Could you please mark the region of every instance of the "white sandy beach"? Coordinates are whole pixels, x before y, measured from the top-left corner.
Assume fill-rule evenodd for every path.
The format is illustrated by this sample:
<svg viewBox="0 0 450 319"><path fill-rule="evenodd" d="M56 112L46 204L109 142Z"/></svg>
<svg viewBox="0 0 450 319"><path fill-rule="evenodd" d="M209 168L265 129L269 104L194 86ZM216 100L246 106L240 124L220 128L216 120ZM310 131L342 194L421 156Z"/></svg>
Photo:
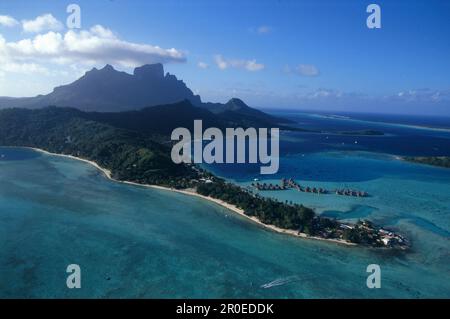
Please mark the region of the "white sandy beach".
<svg viewBox="0 0 450 319"><path fill-rule="evenodd" d="M127 181L121 181L112 178L112 174L110 170L103 168L93 161L70 155L52 153L38 148L28 147L28 148L48 155L64 157L84 162L93 166L102 172L106 177L112 181L130 185L175 192L204 199L217 204L265 228L275 232L289 235L302 238L318 240L337 243L355 247L356 244L338 239L328 239L309 235L292 230L284 229L275 226L262 223L259 219L253 216L249 216L245 214L244 210L219 199L214 198L202 195L197 193L193 190L181 190L157 185L143 184Z"/></svg>

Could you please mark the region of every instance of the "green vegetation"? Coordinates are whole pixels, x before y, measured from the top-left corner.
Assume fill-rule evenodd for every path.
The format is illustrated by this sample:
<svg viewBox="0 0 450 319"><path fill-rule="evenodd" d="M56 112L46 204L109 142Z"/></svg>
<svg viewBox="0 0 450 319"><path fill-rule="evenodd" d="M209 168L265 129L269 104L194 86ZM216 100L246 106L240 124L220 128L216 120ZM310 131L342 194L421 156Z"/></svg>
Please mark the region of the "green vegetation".
<svg viewBox="0 0 450 319"><path fill-rule="evenodd" d="M279 202L273 199L261 197L239 187L235 185L216 179L214 183L207 183L199 184L197 188L197 192L202 195L220 199L226 202L234 205L244 210L246 215L256 217L262 222L266 224L270 224L281 228L301 231L311 235L314 235L314 222L315 214L313 210L300 205L289 205L285 203Z"/></svg>
<svg viewBox="0 0 450 319"><path fill-rule="evenodd" d="M343 233L343 239L347 240L351 242L361 244L365 244L376 243L376 246L382 246L382 244L379 240L380 238L378 234L370 232L366 229L362 227L356 226L354 228L350 229L346 229Z"/></svg>
<svg viewBox="0 0 450 319"><path fill-rule="evenodd" d="M259 196L238 186L228 183L193 165L187 164L174 164L170 158L171 145L160 141L164 134L157 134L158 140L154 140L155 132L145 133L141 126L138 130L123 129L130 124L116 123L117 126L92 120L87 113L68 108L48 107L40 110L8 109L0 111L0 146L19 146L40 148L54 153L70 155L94 161L102 167L111 170L113 178L124 181L165 186L180 189L194 188L199 194L222 200L243 209L246 215L256 217L263 223L323 238L341 239L372 246L380 246L380 237L375 235L378 231L370 225L352 227L330 219L317 216L312 209L296 204L290 204ZM118 116L112 122L119 121Z"/></svg>
<svg viewBox="0 0 450 319"><path fill-rule="evenodd" d="M434 157L404 157L405 160L416 163L431 165L441 167L450 168L450 157L442 156L436 156Z"/></svg>
<svg viewBox="0 0 450 319"><path fill-rule="evenodd" d="M190 180L197 177L198 173L190 167L173 163L170 157L170 148L156 142L145 136L132 131L121 129L108 125L84 119L80 111L69 109L51 107L39 110L8 109L0 111L0 145L36 147L55 153L76 156L94 161L104 168L111 170L115 179L175 187L190 187Z"/></svg>

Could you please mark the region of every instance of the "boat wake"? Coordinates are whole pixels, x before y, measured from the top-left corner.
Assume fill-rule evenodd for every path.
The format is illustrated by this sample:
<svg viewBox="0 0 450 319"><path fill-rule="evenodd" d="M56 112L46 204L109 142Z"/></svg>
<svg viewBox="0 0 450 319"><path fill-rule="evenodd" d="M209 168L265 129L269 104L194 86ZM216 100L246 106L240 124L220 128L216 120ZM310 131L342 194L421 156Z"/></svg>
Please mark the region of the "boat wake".
<svg viewBox="0 0 450 319"><path fill-rule="evenodd" d="M281 278L274 280L268 283L266 283L260 286L260 287L264 289L268 289L274 287L284 285L293 282L298 281L301 279L297 276L288 276L290 277Z"/></svg>

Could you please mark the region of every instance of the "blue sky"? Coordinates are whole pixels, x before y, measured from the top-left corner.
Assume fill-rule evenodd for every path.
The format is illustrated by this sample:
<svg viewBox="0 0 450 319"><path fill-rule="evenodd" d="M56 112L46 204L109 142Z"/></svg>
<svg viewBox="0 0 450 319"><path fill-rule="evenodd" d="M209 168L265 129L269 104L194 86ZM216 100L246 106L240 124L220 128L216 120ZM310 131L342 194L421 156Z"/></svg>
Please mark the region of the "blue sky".
<svg viewBox="0 0 450 319"><path fill-rule="evenodd" d="M90 68L110 63L117 69L132 72L134 66L145 63L164 62L166 70L184 80L193 91L201 95L204 101L223 102L232 97L239 97L254 107L367 111L379 111L399 113L450 114L450 1L344 1L287 1L283 0L203 1L179 1L97 0L91 1L17 0L0 2L0 96L30 96L51 91L54 86L72 82ZM69 30L66 26L66 8L71 2L81 6L82 30ZM381 29L368 29L366 8L371 2L381 6Z"/></svg>

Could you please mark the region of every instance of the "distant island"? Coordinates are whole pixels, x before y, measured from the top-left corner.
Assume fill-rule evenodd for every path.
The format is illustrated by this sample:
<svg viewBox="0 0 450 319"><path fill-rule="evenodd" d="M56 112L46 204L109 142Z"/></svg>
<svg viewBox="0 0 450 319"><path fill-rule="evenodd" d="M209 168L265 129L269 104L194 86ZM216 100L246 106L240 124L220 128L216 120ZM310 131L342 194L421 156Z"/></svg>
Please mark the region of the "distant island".
<svg viewBox="0 0 450 319"><path fill-rule="evenodd" d="M353 224L344 223L318 215L310 208L261 196L248 190L227 182L194 165L186 164L175 165L170 158L170 146L164 138L165 131L156 132L139 122L132 128L130 119L148 116L146 112L153 112L152 108L139 111L134 111L127 116L101 116L97 113L89 113L69 108L48 107L41 109L32 110L24 109L6 109L0 111L0 146L29 147L41 149L51 153L66 155L85 160L108 172L107 176L118 181L147 186L160 187L211 200L240 214L264 226L276 231L302 237L331 241L346 244L358 244L373 247L388 247L403 248L407 247L407 242L402 236L376 226L366 220Z"/></svg>
<svg viewBox="0 0 450 319"><path fill-rule="evenodd" d="M338 132L339 134L346 135L352 135L369 136L373 135L377 136L381 136L384 135L384 132L376 130L360 130L358 131L342 131Z"/></svg>
<svg viewBox="0 0 450 319"><path fill-rule="evenodd" d="M428 157L419 156L415 157L403 157L403 159L407 161L416 163L429 165L447 168L450 168L450 157L444 156L434 156Z"/></svg>

